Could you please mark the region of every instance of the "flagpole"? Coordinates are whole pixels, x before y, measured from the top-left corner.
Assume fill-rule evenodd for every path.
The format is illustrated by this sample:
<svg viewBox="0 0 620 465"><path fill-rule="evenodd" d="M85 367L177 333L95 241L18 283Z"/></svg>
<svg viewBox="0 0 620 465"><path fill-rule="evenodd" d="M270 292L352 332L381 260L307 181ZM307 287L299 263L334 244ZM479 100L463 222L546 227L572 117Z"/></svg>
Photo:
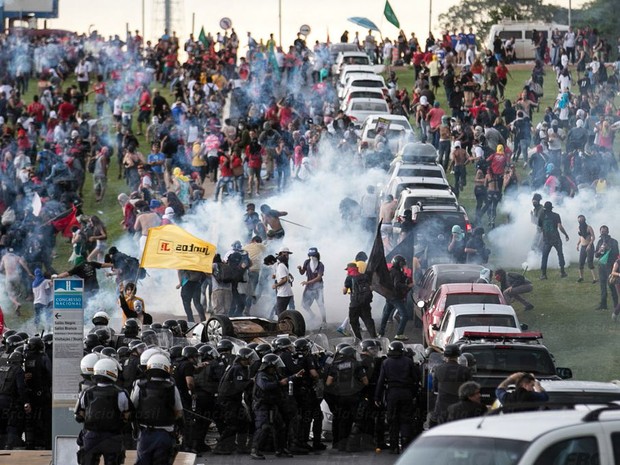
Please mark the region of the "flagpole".
<svg viewBox="0 0 620 465"><path fill-rule="evenodd" d="M279 21L279 44L282 48L282 0L278 0Z"/></svg>
<svg viewBox="0 0 620 465"><path fill-rule="evenodd" d="M429 26L429 36L432 30L432 8L433 0L429 0L429 22L428 20Z"/></svg>

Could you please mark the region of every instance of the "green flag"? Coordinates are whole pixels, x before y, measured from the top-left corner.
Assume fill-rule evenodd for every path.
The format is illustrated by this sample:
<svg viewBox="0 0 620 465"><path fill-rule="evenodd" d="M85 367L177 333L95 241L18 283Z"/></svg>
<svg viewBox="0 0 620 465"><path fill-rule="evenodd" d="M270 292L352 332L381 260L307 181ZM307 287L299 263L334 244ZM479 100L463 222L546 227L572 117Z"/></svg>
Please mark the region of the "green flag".
<svg viewBox="0 0 620 465"><path fill-rule="evenodd" d="M387 20L396 27L400 29L400 25L399 21L396 16L394 11L391 6L389 2L389 0L386 0L385 6L384 9L384 14Z"/></svg>
<svg viewBox="0 0 620 465"><path fill-rule="evenodd" d="M203 26L200 31L198 39L203 45L204 47L208 47L208 43L204 28L204 26Z"/></svg>

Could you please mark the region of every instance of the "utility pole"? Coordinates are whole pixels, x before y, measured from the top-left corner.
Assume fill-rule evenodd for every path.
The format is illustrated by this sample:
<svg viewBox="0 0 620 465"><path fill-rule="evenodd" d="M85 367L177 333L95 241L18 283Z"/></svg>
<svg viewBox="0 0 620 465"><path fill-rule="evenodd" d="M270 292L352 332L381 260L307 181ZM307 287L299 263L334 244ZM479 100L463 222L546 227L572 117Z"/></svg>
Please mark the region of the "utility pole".
<svg viewBox="0 0 620 465"><path fill-rule="evenodd" d="M429 0L429 18L428 22L429 26L429 35L431 34L432 30L432 10L433 0Z"/></svg>
<svg viewBox="0 0 620 465"><path fill-rule="evenodd" d="M279 43L281 47L282 45L282 0L278 0L279 16Z"/></svg>

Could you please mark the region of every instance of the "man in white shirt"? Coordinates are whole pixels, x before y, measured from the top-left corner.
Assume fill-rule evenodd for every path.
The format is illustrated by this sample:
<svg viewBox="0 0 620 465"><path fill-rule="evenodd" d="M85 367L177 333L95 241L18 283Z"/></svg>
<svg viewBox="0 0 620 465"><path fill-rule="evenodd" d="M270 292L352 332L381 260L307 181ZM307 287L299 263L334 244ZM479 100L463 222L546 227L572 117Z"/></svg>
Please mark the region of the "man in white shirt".
<svg viewBox="0 0 620 465"><path fill-rule="evenodd" d="M575 64L575 47L576 41L575 43L576 37L575 33L572 28L573 27L569 27L569 30L565 33L564 38L564 47L573 65Z"/></svg>
<svg viewBox="0 0 620 465"><path fill-rule="evenodd" d="M276 283L272 286L276 291L276 303L275 307L276 315L279 315L286 310L293 296L292 285L292 278L290 275L288 267L289 257L292 253L287 247L282 247L278 253L277 258L276 273L275 277Z"/></svg>

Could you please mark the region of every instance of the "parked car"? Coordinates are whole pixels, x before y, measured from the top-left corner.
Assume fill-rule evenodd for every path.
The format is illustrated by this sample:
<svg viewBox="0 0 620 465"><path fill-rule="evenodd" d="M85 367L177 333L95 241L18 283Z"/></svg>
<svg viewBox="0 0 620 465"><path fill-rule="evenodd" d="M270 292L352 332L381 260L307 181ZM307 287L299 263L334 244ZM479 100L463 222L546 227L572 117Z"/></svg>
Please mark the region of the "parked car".
<svg viewBox="0 0 620 465"><path fill-rule="evenodd" d="M395 465L408 465L412 463L439 465L558 465L581 464L620 465L620 411L617 406L608 406L593 410L585 408L569 410L558 410L515 413L508 415L488 415L483 418L468 419L447 423L428 430L415 440L400 457Z"/></svg>
<svg viewBox="0 0 620 465"><path fill-rule="evenodd" d="M335 62L332 66L332 76L338 76L340 72L344 66L357 65L371 65L370 60L368 56L365 52L361 51L343 51L338 53Z"/></svg>
<svg viewBox="0 0 620 465"><path fill-rule="evenodd" d="M394 199L398 199L403 191L406 189L416 189L451 190L451 188L448 182L445 178L435 177L423 177L419 176L401 177L393 177L385 186L380 186L380 198L384 200L387 195L392 195Z"/></svg>
<svg viewBox="0 0 620 465"><path fill-rule="evenodd" d="M370 147L374 146L378 128L381 124L386 130L384 134L387 140L391 152L395 154L400 150L401 146L414 137L414 132L407 117L400 115L393 115L388 113L383 115L371 115L363 122L360 133L359 146L366 142Z"/></svg>
<svg viewBox="0 0 620 465"><path fill-rule="evenodd" d="M351 121L356 127L360 127L363 122L368 116L376 114L387 113L390 111L387 102L382 99L360 98L350 99L344 111L345 115L349 117Z"/></svg>
<svg viewBox="0 0 620 465"><path fill-rule="evenodd" d="M442 166L435 163L405 162L401 160L395 160L391 162L387 175L389 183L394 177L415 177L436 178L440 178L447 181L445 172Z"/></svg>
<svg viewBox="0 0 620 465"><path fill-rule="evenodd" d="M340 104L340 109L344 111L349 100L353 98L368 98L385 99L385 95L380 88L375 88L353 87L349 87L345 90L345 94L344 94Z"/></svg>
<svg viewBox="0 0 620 465"><path fill-rule="evenodd" d="M470 283L458 283L441 284L434 293L427 305L421 300L422 305L416 305L415 309L417 316L422 320L423 328L423 343L427 345L434 339L435 331L434 326L438 326L443 318L445 309L452 305L463 304L506 304L505 298L499 287L493 284L468 282ZM477 273L476 280L480 275L479 268L473 268L470 277ZM425 275L422 281L424 283ZM461 279L460 275L457 279Z"/></svg>
<svg viewBox="0 0 620 465"><path fill-rule="evenodd" d="M446 345L454 343L465 337L469 337L473 332L481 336L487 333L522 333L528 326L520 323L513 306L502 304L473 303L451 305L447 307L439 324L431 324L429 328L434 334L432 341L432 345L443 350Z"/></svg>
<svg viewBox="0 0 620 465"><path fill-rule="evenodd" d="M337 86L337 95L339 99L342 99L348 88L352 87L363 88L376 88L381 90L386 97L388 93L388 90L385 84L383 77L375 74L367 73L350 73L342 86Z"/></svg>
<svg viewBox="0 0 620 465"><path fill-rule="evenodd" d="M410 210L415 206L421 204L426 206L435 205L446 205L451 206L458 205L458 201L454 193L449 189L430 189L414 187L405 189L399 194L394 220L394 227L400 228L400 223L403 219L405 210Z"/></svg>

